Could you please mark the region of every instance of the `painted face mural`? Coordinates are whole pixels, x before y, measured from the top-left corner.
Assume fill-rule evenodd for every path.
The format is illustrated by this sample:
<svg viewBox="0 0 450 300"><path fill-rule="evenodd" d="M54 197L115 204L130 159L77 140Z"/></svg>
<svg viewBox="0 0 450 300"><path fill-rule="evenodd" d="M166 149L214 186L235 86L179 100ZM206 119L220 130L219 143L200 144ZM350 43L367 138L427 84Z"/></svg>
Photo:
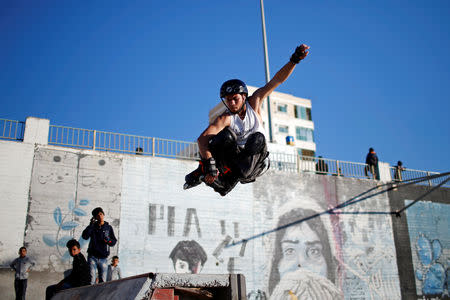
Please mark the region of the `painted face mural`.
<svg viewBox="0 0 450 300"><path fill-rule="evenodd" d="M278 228L284 228L277 231L275 240L273 260L269 283L269 291L271 295L270 299L291 299L292 294L303 299L339 299L341 295L340 291L333 285L334 279L335 264L332 255L327 233L320 217L305 219L317 213L315 211L298 208L290 211L280 216L278 223Z"/></svg>
<svg viewBox="0 0 450 300"><path fill-rule="evenodd" d="M282 278L289 272L293 272L301 268L305 269L322 276L327 277L327 265L323 253L323 246L316 232L312 230L307 223L301 223L301 224L287 228L284 235L281 240L282 257L279 263L278 268L280 274L280 278Z"/></svg>
<svg viewBox="0 0 450 300"><path fill-rule="evenodd" d="M175 273L192 273L192 272L189 267L189 263L187 261L180 259L176 259L176 262L175 260L174 264Z"/></svg>
<svg viewBox="0 0 450 300"><path fill-rule="evenodd" d="M202 246L192 239L191 241L181 241L177 243L177 244L171 252L169 256L172 260L175 272L178 273L184 273L199 274L203 266L207 259L207 255Z"/></svg>

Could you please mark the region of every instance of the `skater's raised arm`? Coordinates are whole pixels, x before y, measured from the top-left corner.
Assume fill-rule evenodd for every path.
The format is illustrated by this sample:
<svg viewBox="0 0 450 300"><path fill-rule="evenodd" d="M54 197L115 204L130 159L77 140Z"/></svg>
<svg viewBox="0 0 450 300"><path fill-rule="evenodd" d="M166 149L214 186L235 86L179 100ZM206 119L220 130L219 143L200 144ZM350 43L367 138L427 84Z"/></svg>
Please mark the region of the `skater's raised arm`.
<svg viewBox="0 0 450 300"><path fill-rule="evenodd" d="M282 67L268 83L264 86L255 91L251 97L249 97L248 101L252 107L256 112L260 114L261 106L264 99L268 96L281 84L291 75L296 65L307 56L309 52L307 51L310 47L304 44L298 46L295 51L292 55L289 62Z"/></svg>

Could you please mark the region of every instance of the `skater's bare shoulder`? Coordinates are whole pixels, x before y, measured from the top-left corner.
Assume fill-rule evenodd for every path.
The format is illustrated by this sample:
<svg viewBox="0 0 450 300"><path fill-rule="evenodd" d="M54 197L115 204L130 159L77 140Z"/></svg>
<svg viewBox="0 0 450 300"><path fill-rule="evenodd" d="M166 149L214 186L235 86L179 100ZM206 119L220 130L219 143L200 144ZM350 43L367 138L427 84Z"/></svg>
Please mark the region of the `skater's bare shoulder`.
<svg viewBox="0 0 450 300"><path fill-rule="evenodd" d="M207 128L204 133L205 134L209 135L213 135L218 133L226 127L231 125L231 117L229 113L223 113L223 114L217 117Z"/></svg>

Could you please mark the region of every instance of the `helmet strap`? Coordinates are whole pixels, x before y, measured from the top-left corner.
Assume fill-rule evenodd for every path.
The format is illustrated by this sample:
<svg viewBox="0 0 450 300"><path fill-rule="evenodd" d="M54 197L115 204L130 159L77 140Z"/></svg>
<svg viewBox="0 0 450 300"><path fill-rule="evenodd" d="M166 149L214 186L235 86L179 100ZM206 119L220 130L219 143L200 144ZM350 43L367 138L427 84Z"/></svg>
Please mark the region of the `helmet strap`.
<svg viewBox="0 0 450 300"><path fill-rule="evenodd" d="M240 114L240 113L244 108L245 104L246 106L247 99L246 99L241 107L235 114Z"/></svg>

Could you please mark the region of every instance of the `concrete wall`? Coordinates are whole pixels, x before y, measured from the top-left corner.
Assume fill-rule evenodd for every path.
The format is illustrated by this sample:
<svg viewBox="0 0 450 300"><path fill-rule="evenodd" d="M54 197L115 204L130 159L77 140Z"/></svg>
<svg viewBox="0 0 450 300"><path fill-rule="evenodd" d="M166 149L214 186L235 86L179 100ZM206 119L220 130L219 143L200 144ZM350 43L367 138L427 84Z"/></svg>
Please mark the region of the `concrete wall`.
<svg viewBox="0 0 450 300"><path fill-rule="evenodd" d="M0 228L0 265L8 265L10 261L16 257L19 249L24 244L24 227L26 223L28 202L28 194L30 186L30 182L32 165L33 160L34 146L29 144L5 141L0 141L0 221L2 225Z"/></svg>
<svg viewBox="0 0 450 300"><path fill-rule="evenodd" d="M401 282L402 294L406 298L411 299L417 295L429 297L442 292L448 296L448 292L450 277L449 271L450 263L450 189L440 189L428 195L429 187L411 186L389 192L390 204L396 210L409 204L415 199L422 199L406 210L406 214L399 218L393 218L394 232L398 263L401 267L399 271Z"/></svg>
<svg viewBox="0 0 450 300"><path fill-rule="evenodd" d="M419 299L443 285L449 264L450 235L448 231L450 199L448 189L440 189L412 207L400 218L392 217L388 212L403 206L427 191L426 187L413 186L382 194L373 181L303 173L299 174L271 171L251 184L237 186L229 195L223 198L204 185L186 191L182 189L185 174L196 167L196 162L135 155L127 155L31 144L0 141L1 183L2 203L9 211L2 210L0 263L6 268L23 242L28 248L29 255L37 264L29 279L28 299L41 299L46 285L54 283L72 263L64 246L67 239L74 237L80 240L85 255L88 242L80 238L82 230L88 225L92 208L102 207L119 240L110 255L119 254L121 268L125 277L148 272L183 272L207 274L243 273L247 280L247 291L250 299L285 299L289 293L312 299ZM13 299L13 273L4 269L0 273L1 299ZM326 210L368 191L378 195L343 208L335 214L320 214Z"/></svg>
<svg viewBox="0 0 450 300"><path fill-rule="evenodd" d="M31 179L30 200L25 237L25 244L30 252L35 253L37 265L35 271L54 271L61 272L70 267L70 257L65 246L66 242L73 237L80 240L83 249L87 249L87 241L81 239L81 233L88 224L92 216L91 211L96 207L101 206L105 212L106 220L112 225L117 237L119 237L119 222L121 191L122 158L117 155L102 153L89 154L92 151L66 150L45 146L36 148ZM113 255L117 253L117 248L112 248Z"/></svg>

